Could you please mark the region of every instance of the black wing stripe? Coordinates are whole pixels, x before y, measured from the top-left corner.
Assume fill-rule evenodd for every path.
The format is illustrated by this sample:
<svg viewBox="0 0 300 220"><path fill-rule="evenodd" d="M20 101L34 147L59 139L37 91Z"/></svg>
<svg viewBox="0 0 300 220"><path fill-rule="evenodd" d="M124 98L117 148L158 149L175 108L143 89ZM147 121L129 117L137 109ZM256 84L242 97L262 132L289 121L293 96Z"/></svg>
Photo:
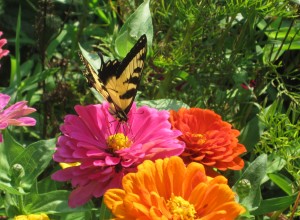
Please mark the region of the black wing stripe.
<svg viewBox="0 0 300 220"><path fill-rule="evenodd" d="M141 72L144 65L144 60L146 57L146 46L147 42L146 35L143 35L134 46L120 64L118 68L117 73L112 76L110 82L108 82L107 90L111 94L114 101L115 105L120 106L120 109L122 109L124 114L127 115L132 105L135 96L137 91L137 87L140 81L141 77ZM127 93L130 89L132 91ZM115 87L112 86L115 85Z"/></svg>
<svg viewBox="0 0 300 220"><path fill-rule="evenodd" d="M142 61L143 64L146 55L145 50L146 52L146 48L145 46L147 42L147 40L146 35L142 35L135 45L134 46L123 60L118 68L118 72L120 76L121 75L128 65L132 62L133 62L134 58L137 56L137 59ZM139 56L138 55L141 55Z"/></svg>
<svg viewBox="0 0 300 220"><path fill-rule="evenodd" d="M133 97L134 95L135 97L136 89L134 88L127 90L126 93L125 93L121 95L120 96L121 99L129 99Z"/></svg>
<svg viewBox="0 0 300 220"><path fill-rule="evenodd" d="M109 94L105 87L105 86L100 80L97 74L93 68L83 56L82 54L79 54L81 60L85 66L86 69L85 70L83 73L85 76L87 80L90 87L94 87L105 99L111 99L109 96Z"/></svg>
<svg viewBox="0 0 300 220"><path fill-rule="evenodd" d="M83 56L81 53L80 57L86 68L86 70L84 73L88 81L89 85L94 87L110 104L109 112L117 118L121 122L125 122L128 120L127 115L130 110L135 97L137 92L137 88L140 82L141 78L142 70L144 66L144 61L146 57L147 47L147 40L146 35L142 35L137 42L123 60L122 62L115 60L109 61L105 63L104 62L102 54L99 54L101 61L101 67L96 72L94 69Z"/></svg>

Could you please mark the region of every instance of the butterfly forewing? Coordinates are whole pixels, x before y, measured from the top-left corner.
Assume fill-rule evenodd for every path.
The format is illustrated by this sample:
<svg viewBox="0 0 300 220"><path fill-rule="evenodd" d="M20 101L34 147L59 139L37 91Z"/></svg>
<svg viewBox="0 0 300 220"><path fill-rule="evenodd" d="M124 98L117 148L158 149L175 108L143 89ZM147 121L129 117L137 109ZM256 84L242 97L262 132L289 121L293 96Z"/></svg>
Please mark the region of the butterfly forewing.
<svg viewBox="0 0 300 220"><path fill-rule="evenodd" d="M137 92L137 88L140 82L142 70L144 66L144 61L146 57L146 46L147 40L145 35L143 35L134 46L123 60L118 67L116 74L110 77L105 86L113 101L117 107L116 112L117 114L120 109L127 115L131 107Z"/></svg>
<svg viewBox="0 0 300 220"><path fill-rule="evenodd" d="M84 73L90 85L94 87L110 104L110 113L116 117L119 121L124 122L128 121L127 115L131 107L137 92L137 88L140 82L142 70L144 66L144 61L146 57L147 49L147 40L146 35L142 35L134 46L126 56L122 62L115 60L104 63L102 55L100 54L102 65L98 71L98 74L85 58L80 53L80 57L85 66L87 71Z"/></svg>

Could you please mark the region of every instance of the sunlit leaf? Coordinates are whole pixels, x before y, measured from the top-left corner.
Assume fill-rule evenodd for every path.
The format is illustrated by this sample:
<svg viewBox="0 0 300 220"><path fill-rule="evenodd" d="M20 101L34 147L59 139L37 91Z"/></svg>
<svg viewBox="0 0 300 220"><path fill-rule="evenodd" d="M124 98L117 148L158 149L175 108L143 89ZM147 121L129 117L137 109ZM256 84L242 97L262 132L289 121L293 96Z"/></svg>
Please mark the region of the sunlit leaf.
<svg viewBox="0 0 300 220"><path fill-rule="evenodd" d="M267 155L263 154L265 155L261 155L254 160L246 169L244 173L242 175L240 179L241 180L245 179L246 180L250 182L250 185L251 189L248 194L248 195L241 198L239 202L245 206L249 211L254 210L258 208L262 199L261 196L260 186L262 180L266 174L267 164ZM236 183L233 188L235 188L239 184L237 183Z"/></svg>
<svg viewBox="0 0 300 220"><path fill-rule="evenodd" d="M285 192L289 195L292 195L293 188L293 184L292 181L285 176L279 173L272 173L268 174L269 178L278 186Z"/></svg>
<svg viewBox="0 0 300 220"><path fill-rule="evenodd" d="M139 101L137 102L138 106L140 106L147 105L147 106L155 108L159 110L176 110L176 111L180 109L181 108L189 108L189 106L183 102L178 100L170 99L159 99L157 100L149 100Z"/></svg>
<svg viewBox="0 0 300 220"><path fill-rule="evenodd" d="M145 0L130 17L126 20L124 24L120 30L117 37L115 41L115 49L117 53L120 57L124 58L139 38L141 35L146 34L147 38L147 42L148 48L152 48L153 29L152 20L149 6L150 0Z"/></svg>
<svg viewBox="0 0 300 220"><path fill-rule="evenodd" d="M256 215L260 215L268 213L275 211L287 209L290 205L292 205L297 197L297 194L295 194L295 195L283 197L274 198L270 199L262 200L258 209L255 210L250 212L251 214Z"/></svg>

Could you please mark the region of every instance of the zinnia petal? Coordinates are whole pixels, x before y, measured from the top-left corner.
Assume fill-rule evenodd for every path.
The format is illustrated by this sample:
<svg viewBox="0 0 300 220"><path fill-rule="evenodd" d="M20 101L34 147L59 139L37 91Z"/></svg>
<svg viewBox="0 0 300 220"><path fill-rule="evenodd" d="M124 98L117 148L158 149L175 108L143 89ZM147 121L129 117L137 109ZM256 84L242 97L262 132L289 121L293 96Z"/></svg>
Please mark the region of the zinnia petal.
<svg viewBox="0 0 300 220"><path fill-rule="evenodd" d="M176 112L172 110L170 113L170 120L174 128L180 130L182 134L179 139L186 143L186 148L184 152L181 156L188 163L192 161L200 162L207 167L214 167L220 170L232 169L233 170L239 170L243 168L244 162L240 157L240 155L246 152L246 147L238 142L239 131L231 128L233 127L229 123L222 121L221 117L212 111L198 108L187 109L183 108Z"/></svg>
<svg viewBox="0 0 300 220"><path fill-rule="evenodd" d="M2 109L3 110L6 105L8 104L10 100L10 96L5 94L0 93L0 114Z"/></svg>
<svg viewBox="0 0 300 220"><path fill-rule="evenodd" d="M7 40L5 39L0 39L0 60L3 56L7 56L9 54L9 50L5 50L1 48L7 43ZM0 31L0 38L2 36L3 32ZM1 110L1 106L0 108Z"/></svg>
<svg viewBox="0 0 300 220"><path fill-rule="evenodd" d="M61 128L63 136L59 137L57 145L57 150L53 157L56 162L63 163L74 163L78 162L80 165L71 167L58 171L52 175L53 179L59 181L71 181L72 186L75 188L70 197L69 204L72 207L80 206L87 202L91 197L101 197L108 188L121 188L121 180L124 175L129 172L135 172L137 166L147 159L152 160L181 154L184 150L185 144L177 139L181 132L172 129L169 120L169 111L160 111L144 106L137 109L134 103L128 115L129 121L125 124L121 124L108 112L109 104L105 103L102 105L76 106L75 109L78 115L67 115Z"/></svg>
<svg viewBox="0 0 300 220"><path fill-rule="evenodd" d="M14 217L14 220L50 220L50 219L46 214L42 213L43 214L35 214L23 215L19 215Z"/></svg>
<svg viewBox="0 0 300 220"><path fill-rule="evenodd" d="M7 104L8 104L10 100L10 96L0 93L0 130L2 130L11 125L12 126L33 126L36 124L36 120L30 117L22 117L37 111L33 108L31 108L27 106L27 102L25 101L21 101L16 103L5 109L4 109ZM2 142L2 138L1 137L0 142Z"/></svg>
<svg viewBox="0 0 300 220"><path fill-rule="evenodd" d="M106 205L112 212L117 219L123 219L127 220L132 219L206 219L212 220L219 219L233 220L239 215L245 212L245 208L234 201L235 195L227 184L227 178L220 176L213 178L206 175L203 165L193 162L186 167L181 158L175 156L170 158L159 159L154 162L147 160L138 166L138 172L125 175L122 181L123 189L109 189L104 195L104 201Z"/></svg>

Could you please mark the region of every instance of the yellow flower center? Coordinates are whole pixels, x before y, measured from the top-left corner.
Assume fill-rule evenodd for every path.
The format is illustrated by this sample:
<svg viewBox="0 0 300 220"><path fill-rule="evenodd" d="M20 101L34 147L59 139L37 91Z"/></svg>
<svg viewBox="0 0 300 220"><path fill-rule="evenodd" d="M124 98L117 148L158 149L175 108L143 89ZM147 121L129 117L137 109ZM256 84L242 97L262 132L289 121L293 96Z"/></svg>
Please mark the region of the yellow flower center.
<svg viewBox="0 0 300 220"><path fill-rule="evenodd" d="M108 146L114 151L115 151L130 147L132 143L132 141L126 136L122 133L116 133L118 134L111 135L108 137L107 142Z"/></svg>
<svg viewBox="0 0 300 220"><path fill-rule="evenodd" d="M71 163L59 163L59 165L60 165L62 169L64 169L75 166L79 166L82 164L79 162L75 162Z"/></svg>
<svg viewBox="0 0 300 220"><path fill-rule="evenodd" d="M190 133L188 134L192 139L193 140L196 142L197 142L197 144L201 145L205 143L206 142L206 138L205 136L201 134L196 134Z"/></svg>
<svg viewBox="0 0 300 220"><path fill-rule="evenodd" d="M191 220L195 219L195 215L196 213L194 205L190 204L190 203L179 196L174 196L173 193L170 199L167 203L167 206L169 210L173 215L173 219L187 220Z"/></svg>

